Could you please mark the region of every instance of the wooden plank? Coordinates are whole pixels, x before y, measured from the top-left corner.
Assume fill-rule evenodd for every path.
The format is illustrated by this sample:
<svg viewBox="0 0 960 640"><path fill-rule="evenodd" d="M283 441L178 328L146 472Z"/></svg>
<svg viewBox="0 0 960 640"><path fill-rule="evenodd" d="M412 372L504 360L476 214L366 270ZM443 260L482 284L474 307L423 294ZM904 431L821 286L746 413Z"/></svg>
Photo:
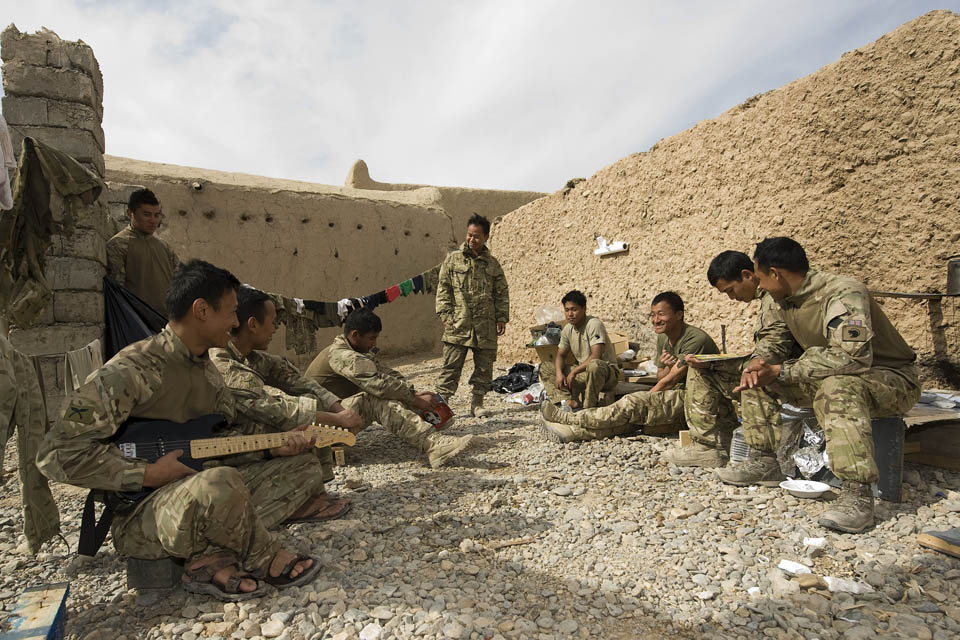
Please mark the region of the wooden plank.
<svg viewBox="0 0 960 640"><path fill-rule="evenodd" d="M960 458L949 456L926 453L916 453L905 455L905 460L909 462L960 471Z"/></svg>
<svg viewBox="0 0 960 640"><path fill-rule="evenodd" d="M29 639L62 640L64 634L66 599L69 592L69 583L59 583L27 588L21 595L11 615L0 628L0 640L25 640Z"/></svg>

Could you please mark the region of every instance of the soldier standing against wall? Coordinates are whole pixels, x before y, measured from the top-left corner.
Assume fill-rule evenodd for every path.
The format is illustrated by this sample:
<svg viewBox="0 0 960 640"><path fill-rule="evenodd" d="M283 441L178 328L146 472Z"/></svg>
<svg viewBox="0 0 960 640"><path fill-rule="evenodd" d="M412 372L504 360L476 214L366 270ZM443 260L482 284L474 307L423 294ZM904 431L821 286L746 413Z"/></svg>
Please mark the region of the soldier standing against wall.
<svg viewBox="0 0 960 640"><path fill-rule="evenodd" d="M774 427L761 409L764 395L800 406L812 406L823 429L832 472L843 481L841 499L818 520L822 526L846 532L860 532L873 524L874 508L871 484L878 479L870 417L903 416L918 400L921 390L913 352L862 283L851 278L811 270L803 247L788 237L767 238L758 245L753 258L760 288L770 293L782 311L786 328L804 352L798 357L774 365L758 357L747 366L735 391L741 391L743 430L752 450L748 459L716 471L722 482L742 486L783 479L774 450Z"/></svg>
<svg viewBox="0 0 960 640"><path fill-rule="evenodd" d="M474 371L470 379L472 389L471 414L476 417L484 417L490 414L483 408L483 398L491 387L493 364L496 357L497 337L504 334L509 317L509 300L508 287L502 268L486 246L490 231L490 223L485 217L475 214L468 220L466 240L462 246L448 254L441 266L436 298L436 311L444 325L443 344L443 363L437 390L447 398L451 397L458 387L463 365L468 351L473 350Z"/></svg>
<svg viewBox="0 0 960 640"><path fill-rule="evenodd" d="M154 235L163 218L161 206L154 193L148 189L138 189L131 194L126 212L131 224L111 238L106 244L107 262L107 275L140 298L163 316L167 315L165 299L174 272L179 262L177 255L165 242Z"/></svg>

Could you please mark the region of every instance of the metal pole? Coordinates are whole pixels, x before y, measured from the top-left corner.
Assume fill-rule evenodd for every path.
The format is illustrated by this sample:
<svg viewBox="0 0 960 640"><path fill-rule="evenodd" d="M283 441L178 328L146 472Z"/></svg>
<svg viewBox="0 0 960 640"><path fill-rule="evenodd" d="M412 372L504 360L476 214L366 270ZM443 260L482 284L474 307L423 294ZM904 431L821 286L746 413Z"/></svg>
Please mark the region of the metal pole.
<svg viewBox="0 0 960 640"><path fill-rule="evenodd" d="M726 330L727 326L725 324L721 324L721 352L725 354L727 353L726 346Z"/></svg>

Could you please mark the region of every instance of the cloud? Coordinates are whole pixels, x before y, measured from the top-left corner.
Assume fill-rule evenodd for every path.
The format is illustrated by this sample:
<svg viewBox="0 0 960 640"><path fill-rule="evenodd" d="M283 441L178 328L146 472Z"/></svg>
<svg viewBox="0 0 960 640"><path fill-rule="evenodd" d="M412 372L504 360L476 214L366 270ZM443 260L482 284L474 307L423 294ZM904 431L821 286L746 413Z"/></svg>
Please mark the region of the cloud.
<svg viewBox="0 0 960 640"><path fill-rule="evenodd" d="M607 164L721 112L747 98L810 73L936 6L926 2L673 2L441 2L299 1L93 2L38 0L14 5L11 18L23 32L45 26L70 39L82 39L93 47L104 73L107 153L147 160L341 185L352 161L363 157L378 180L495 188L554 190L572 176L588 176Z"/></svg>

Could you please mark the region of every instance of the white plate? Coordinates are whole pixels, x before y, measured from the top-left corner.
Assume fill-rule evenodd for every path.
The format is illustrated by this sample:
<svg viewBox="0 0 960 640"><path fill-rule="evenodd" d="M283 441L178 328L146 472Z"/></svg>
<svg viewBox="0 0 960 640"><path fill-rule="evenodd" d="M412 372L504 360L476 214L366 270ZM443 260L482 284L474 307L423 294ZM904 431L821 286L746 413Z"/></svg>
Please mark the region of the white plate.
<svg viewBox="0 0 960 640"><path fill-rule="evenodd" d="M819 496L830 489L830 485L821 482L806 480L784 480L779 486L794 496L804 498L814 498Z"/></svg>

